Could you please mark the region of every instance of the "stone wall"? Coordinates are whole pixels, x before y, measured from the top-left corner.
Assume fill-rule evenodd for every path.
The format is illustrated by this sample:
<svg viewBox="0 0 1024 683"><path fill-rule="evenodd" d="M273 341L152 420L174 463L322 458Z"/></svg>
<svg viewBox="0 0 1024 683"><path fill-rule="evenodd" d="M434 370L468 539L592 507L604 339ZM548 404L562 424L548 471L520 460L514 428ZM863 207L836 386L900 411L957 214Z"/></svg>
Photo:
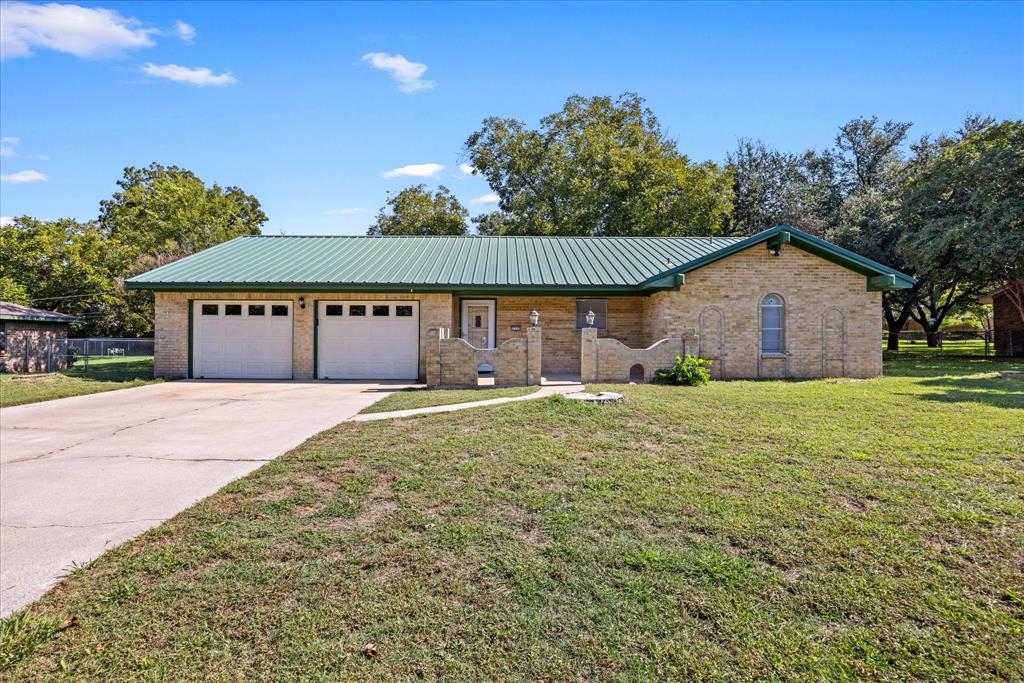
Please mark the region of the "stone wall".
<svg viewBox="0 0 1024 683"><path fill-rule="evenodd" d="M390 294L294 292L159 292L155 293L155 375L168 378L182 378L188 375L188 302L206 300L268 300L291 301L293 310L293 379L310 379L314 376L313 357L314 320L315 303L319 300L378 300L419 301L420 343L419 376L424 377L425 360L423 350L428 341L427 336L430 327L451 327L453 306L451 294ZM305 308L301 308L298 301L301 296L305 298Z"/></svg>
<svg viewBox="0 0 1024 683"><path fill-rule="evenodd" d="M658 292L649 298L644 309L644 330L649 340L694 334L697 355L714 360L713 376L734 378L847 376L874 377L882 372L882 356L879 332L882 328L881 293L867 291L865 276L786 244L776 257L762 245L757 245L687 274L685 282L677 291ZM768 355L760 353L760 302L765 295L775 293L784 300L784 354Z"/></svg>
<svg viewBox="0 0 1024 683"><path fill-rule="evenodd" d="M0 371L14 373L43 372L57 372L67 368L67 325L41 322L11 320L0 322L3 327L4 349L0 356Z"/></svg>
<svg viewBox="0 0 1024 683"><path fill-rule="evenodd" d="M494 386L540 385L541 380L542 336L541 327L527 329L526 336L509 339L492 349L480 349L472 346L466 340L451 336L451 330L446 328L436 328L429 331L426 357L426 383L432 387L456 387L477 386L480 365L486 364L494 368Z"/></svg>
<svg viewBox="0 0 1024 683"><path fill-rule="evenodd" d="M631 380L631 369L638 364L642 370L641 381L649 382L653 380L656 370L670 367L678 356L684 355L685 351L683 339L678 337L663 339L646 348L631 348L615 339L598 337L595 329L583 329L581 336L581 381L585 383L590 382L605 382L624 383Z"/></svg>

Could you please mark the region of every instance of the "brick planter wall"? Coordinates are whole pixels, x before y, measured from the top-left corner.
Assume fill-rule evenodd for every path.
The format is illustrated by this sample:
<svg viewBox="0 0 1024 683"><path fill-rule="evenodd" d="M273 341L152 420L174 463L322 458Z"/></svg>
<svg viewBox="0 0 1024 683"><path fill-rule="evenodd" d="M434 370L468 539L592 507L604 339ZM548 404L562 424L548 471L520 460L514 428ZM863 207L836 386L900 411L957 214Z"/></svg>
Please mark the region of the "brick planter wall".
<svg viewBox="0 0 1024 683"><path fill-rule="evenodd" d="M677 356L685 354L684 342L680 337L662 339L648 348L631 348L614 339L598 338L595 328L581 330L581 382L603 382L624 383L630 381L630 372L634 365L643 366L643 381L648 382L652 381L656 370L670 367Z"/></svg>

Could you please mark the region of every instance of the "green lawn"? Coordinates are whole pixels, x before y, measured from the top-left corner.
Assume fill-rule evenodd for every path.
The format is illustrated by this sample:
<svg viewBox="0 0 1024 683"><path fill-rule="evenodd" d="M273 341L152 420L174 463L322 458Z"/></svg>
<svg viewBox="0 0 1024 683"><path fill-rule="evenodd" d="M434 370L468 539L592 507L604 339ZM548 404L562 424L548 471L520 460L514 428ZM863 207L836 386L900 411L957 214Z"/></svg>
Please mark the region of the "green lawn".
<svg viewBox="0 0 1024 683"><path fill-rule="evenodd" d="M153 382L153 357L102 357L89 359L88 369L85 365L84 359L80 359L73 367L63 373L18 375L14 374L0 375L0 407L4 407L138 386Z"/></svg>
<svg viewBox="0 0 1024 683"><path fill-rule="evenodd" d="M398 391L363 409L361 413L376 413L477 401L499 398L523 396L537 391L538 387L525 387L482 388L476 389L436 390L420 388L411 388Z"/></svg>
<svg viewBox="0 0 1024 683"><path fill-rule="evenodd" d="M941 347L928 347L924 340L915 341L901 340L899 352L884 352L887 359L911 359L919 357L945 356L960 357L964 356L979 357L985 356L985 344L983 339L950 339L945 341ZM988 353L994 356L995 350L991 343L988 348Z"/></svg>
<svg viewBox="0 0 1024 683"><path fill-rule="evenodd" d="M21 616L6 623L5 650L20 660L4 675L11 680L50 678L65 670L84 680L405 680L442 678L453 680L1022 680L1024 665L1024 381L996 373L1021 364L926 359L889 362L885 379L788 382L715 382L705 387L615 386L629 398L624 404L591 407L555 397L446 414L340 425L75 573ZM76 625L58 632L57 625L73 617Z"/></svg>

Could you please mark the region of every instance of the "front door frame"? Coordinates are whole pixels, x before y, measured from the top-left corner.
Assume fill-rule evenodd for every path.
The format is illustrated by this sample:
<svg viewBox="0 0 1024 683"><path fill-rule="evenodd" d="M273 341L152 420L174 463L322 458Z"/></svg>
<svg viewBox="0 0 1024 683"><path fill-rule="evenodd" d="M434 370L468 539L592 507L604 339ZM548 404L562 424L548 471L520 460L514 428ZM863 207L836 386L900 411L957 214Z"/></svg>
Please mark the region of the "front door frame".
<svg viewBox="0 0 1024 683"><path fill-rule="evenodd" d="M462 298L460 305L461 329L461 337L468 340L469 322L468 305L483 305L488 307L488 339L489 345L487 348L496 348L496 299L472 299Z"/></svg>

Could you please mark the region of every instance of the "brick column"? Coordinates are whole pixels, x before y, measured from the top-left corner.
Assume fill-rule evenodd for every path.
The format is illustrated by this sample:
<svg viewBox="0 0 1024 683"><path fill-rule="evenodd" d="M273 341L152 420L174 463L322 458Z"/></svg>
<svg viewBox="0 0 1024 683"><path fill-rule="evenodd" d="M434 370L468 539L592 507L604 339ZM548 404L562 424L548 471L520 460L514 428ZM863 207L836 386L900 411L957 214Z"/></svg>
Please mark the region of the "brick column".
<svg viewBox="0 0 1024 683"><path fill-rule="evenodd" d="M426 338L427 341L423 350L424 356L424 365L425 381L428 387L436 387L440 385L442 380L440 349L441 339L445 338L447 331L443 328L428 328Z"/></svg>
<svg viewBox="0 0 1024 683"><path fill-rule="evenodd" d="M581 329L581 383L591 383L597 381L597 329L592 327Z"/></svg>
<svg viewBox="0 0 1024 683"><path fill-rule="evenodd" d="M529 327L527 330L527 385L540 385L542 380L542 327Z"/></svg>

